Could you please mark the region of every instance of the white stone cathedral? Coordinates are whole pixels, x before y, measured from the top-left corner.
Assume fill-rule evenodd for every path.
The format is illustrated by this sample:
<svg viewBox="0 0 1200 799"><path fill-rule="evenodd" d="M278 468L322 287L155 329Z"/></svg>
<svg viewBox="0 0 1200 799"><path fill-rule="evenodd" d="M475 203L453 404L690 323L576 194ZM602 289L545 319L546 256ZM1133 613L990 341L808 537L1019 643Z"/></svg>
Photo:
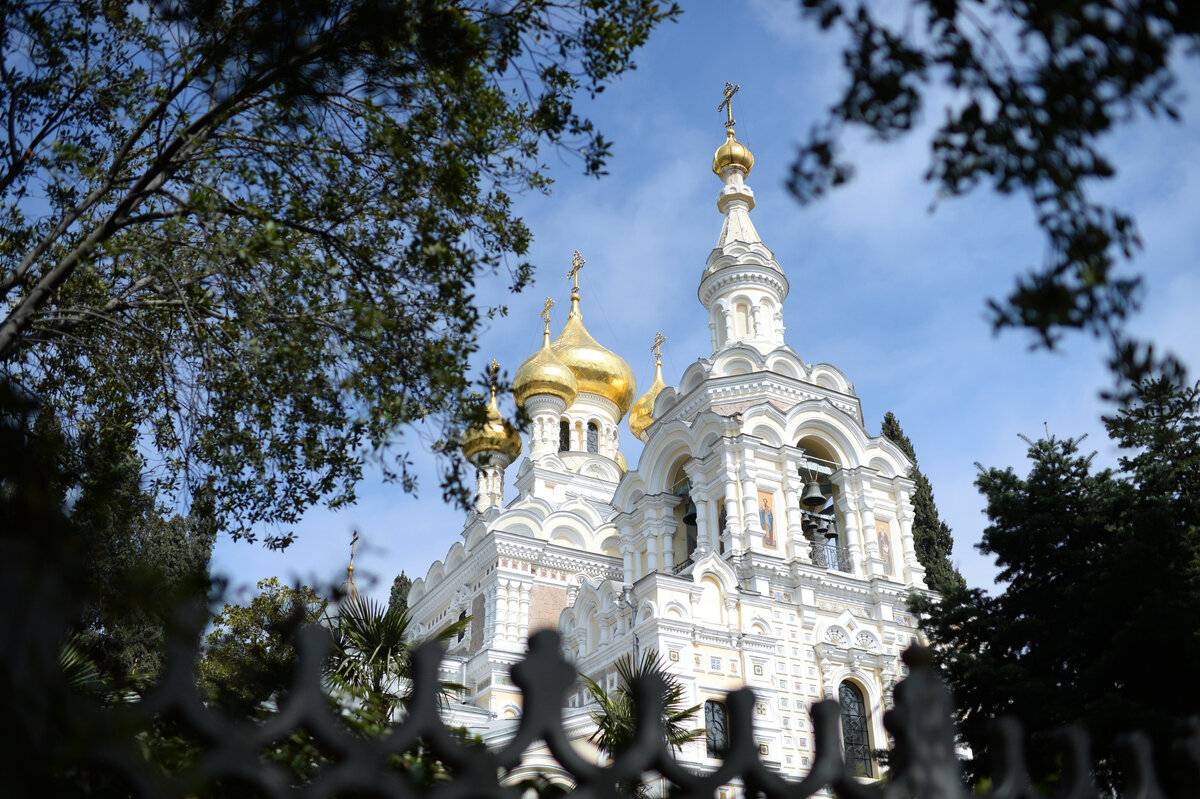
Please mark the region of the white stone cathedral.
<svg viewBox="0 0 1200 799"><path fill-rule="evenodd" d="M790 289L787 276L750 221L755 195L746 182L755 159L736 138L731 120L711 167L722 183L716 202L724 224L699 280L699 300L707 312L712 351L688 367L675 386L665 386L658 357L653 385L636 402L633 372L625 361L596 342L585 328L577 253L569 314L562 332L552 340L548 301L542 345L517 371L512 391L531 419L527 455L516 470L517 498L503 505L505 471L522 451L522 440L501 416L493 396L487 425L470 432L462 449L478 471L478 499L457 543L411 587L409 602L419 636L469 616L469 629L448 649L446 676L467 686L463 719L488 741L511 735L522 708L508 669L522 658L530 633L557 626L569 660L608 689L616 686L614 662L620 656L656 649L685 687L688 704L703 704L705 737L683 748L681 761L713 768L725 734L723 697L733 688L750 685L757 696L755 737L762 761L790 775L806 774L813 752L807 708L822 697L841 701L846 759L864 778L880 775L870 751L887 746L881 715L903 670L898 654L918 636L904 599L927 586L913 547L910 462L890 441L867 433L853 385L835 366L806 363L786 342L783 303ZM593 730L582 688L565 712L568 733L583 740ZM630 471L619 445L619 423L627 413L629 430L645 444L636 469Z"/></svg>

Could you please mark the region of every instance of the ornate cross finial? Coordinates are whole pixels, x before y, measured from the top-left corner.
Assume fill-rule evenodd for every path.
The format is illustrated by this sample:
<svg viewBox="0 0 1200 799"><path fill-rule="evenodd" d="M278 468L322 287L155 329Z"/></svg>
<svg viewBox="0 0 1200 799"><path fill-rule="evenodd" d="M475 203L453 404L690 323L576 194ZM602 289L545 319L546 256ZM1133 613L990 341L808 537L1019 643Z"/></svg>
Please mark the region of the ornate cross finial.
<svg viewBox="0 0 1200 799"><path fill-rule="evenodd" d="M666 342L666 340L659 331L655 336L651 349L655 356L656 365L661 364L661 345Z"/></svg>
<svg viewBox="0 0 1200 799"><path fill-rule="evenodd" d="M493 358L489 367L489 375L492 383L495 384L496 378L499 372L499 364L497 360Z"/></svg>
<svg viewBox="0 0 1200 799"><path fill-rule="evenodd" d="M546 297L544 307L540 315L547 328L550 323L550 309L556 304L550 297Z"/></svg>
<svg viewBox="0 0 1200 799"><path fill-rule="evenodd" d="M578 250L575 250L572 260L572 267L567 276L573 280L573 290L577 291L579 287L578 280L578 272L587 263Z"/></svg>
<svg viewBox="0 0 1200 799"><path fill-rule="evenodd" d="M740 84L737 85L727 82L723 91L724 99L718 107L718 111L725 110L727 113L727 119L726 128L728 132L732 133L735 125L735 121L732 114L732 98L740 89Z"/></svg>
<svg viewBox="0 0 1200 799"><path fill-rule="evenodd" d="M354 577L354 562L356 546L359 538L359 533L355 529L351 543L351 550L349 563L347 567L347 595L351 598L357 598L359 594Z"/></svg>

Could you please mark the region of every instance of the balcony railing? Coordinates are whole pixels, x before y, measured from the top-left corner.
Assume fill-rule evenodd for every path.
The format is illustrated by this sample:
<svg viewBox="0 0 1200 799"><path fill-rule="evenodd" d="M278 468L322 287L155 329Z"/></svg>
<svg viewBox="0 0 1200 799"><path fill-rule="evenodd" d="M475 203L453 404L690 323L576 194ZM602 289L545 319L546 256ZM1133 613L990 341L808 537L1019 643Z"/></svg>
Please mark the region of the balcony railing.
<svg viewBox="0 0 1200 799"><path fill-rule="evenodd" d="M848 573L852 572L852 564L848 548L830 541L811 544L811 557L814 564L822 568Z"/></svg>

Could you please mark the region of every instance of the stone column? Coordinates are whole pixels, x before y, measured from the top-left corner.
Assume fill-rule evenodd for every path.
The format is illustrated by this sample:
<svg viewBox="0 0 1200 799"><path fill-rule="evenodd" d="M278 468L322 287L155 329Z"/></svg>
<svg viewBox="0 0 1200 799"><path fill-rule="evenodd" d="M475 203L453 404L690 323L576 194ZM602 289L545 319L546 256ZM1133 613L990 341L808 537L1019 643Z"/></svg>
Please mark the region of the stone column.
<svg viewBox="0 0 1200 799"><path fill-rule="evenodd" d="M726 553L732 552L736 549L743 549L739 505L737 495L737 484L733 475L728 475L725 484L725 494L726 530L724 534L725 548Z"/></svg>
<svg viewBox="0 0 1200 799"><path fill-rule="evenodd" d="M519 611L518 634L519 640L524 641L528 639L530 611L530 604L531 584L527 582L521 582L519 589Z"/></svg>
<svg viewBox="0 0 1200 799"><path fill-rule="evenodd" d="M519 640L519 583L514 580L507 580L506 636L509 640L515 642Z"/></svg>
<svg viewBox="0 0 1200 799"><path fill-rule="evenodd" d="M636 581L634 573L633 552L632 544L626 540L622 540L619 548L622 555L623 563L623 582L626 584L631 584Z"/></svg>
<svg viewBox="0 0 1200 799"><path fill-rule="evenodd" d="M674 549L675 523L673 517L667 517L663 522L661 537L663 548L663 566L662 571L669 574L673 573L676 561Z"/></svg>
<svg viewBox="0 0 1200 799"><path fill-rule="evenodd" d="M688 462L685 466L685 471L691 485L690 492L690 498L696 509L697 544L694 557L698 557L714 547L709 529L708 518L708 505L706 479L698 462L694 460Z"/></svg>
<svg viewBox="0 0 1200 799"><path fill-rule="evenodd" d="M703 496L698 496L694 494L692 500L696 507L697 545L692 559L697 559L713 548L710 537L712 533L709 520L709 500Z"/></svg>
<svg viewBox="0 0 1200 799"><path fill-rule="evenodd" d="M861 575L861 558L862 554L859 539L859 529L857 517L857 506L850 482L845 471L834 473L831 480L839 489L835 505L841 517L843 529L840 543L848 547L851 563L851 573L857 576Z"/></svg>
<svg viewBox="0 0 1200 799"><path fill-rule="evenodd" d="M800 499L804 483L793 463L789 460L783 488L784 501L786 506L787 534L788 543L785 551L788 557L799 560L803 563L811 563L811 555L807 540L803 533L802 515L800 505Z"/></svg>
<svg viewBox="0 0 1200 799"><path fill-rule="evenodd" d="M507 600L508 584L508 580L502 578L497 581L497 585L494 597L495 610L494 615L494 640L499 641L504 639L506 635Z"/></svg>
<svg viewBox="0 0 1200 799"><path fill-rule="evenodd" d="M902 487L897 488L897 516L899 521L903 551L904 566L910 581L919 587L926 587L925 579L925 570L916 557L912 526L915 515L907 491Z"/></svg>
<svg viewBox="0 0 1200 799"><path fill-rule="evenodd" d="M883 575L883 565L879 555L876 527L869 486L860 483L860 491L857 504L862 522L862 528L866 557L865 562L867 576Z"/></svg>
<svg viewBox="0 0 1200 799"><path fill-rule="evenodd" d="M496 598L494 592L484 593L485 609L484 618L481 622L483 633L483 646L485 648L491 644L487 631L492 630L494 638L496 613L495 609L496 603Z"/></svg>
<svg viewBox="0 0 1200 799"><path fill-rule="evenodd" d="M526 399L524 407L531 419L529 458L534 459L558 452L559 438L559 423L566 406L561 398L549 395L535 395Z"/></svg>
<svg viewBox="0 0 1200 799"><path fill-rule="evenodd" d="M764 533L759 519L757 499L757 486L755 480L754 470L744 468L741 477L744 521L745 529L748 534L747 549L752 546L753 537L758 538Z"/></svg>
<svg viewBox="0 0 1200 799"><path fill-rule="evenodd" d="M647 573L651 574L659 571L659 553L661 545L659 538L661 534L661 529L656 519L646 533L647 557Z"/></svg>

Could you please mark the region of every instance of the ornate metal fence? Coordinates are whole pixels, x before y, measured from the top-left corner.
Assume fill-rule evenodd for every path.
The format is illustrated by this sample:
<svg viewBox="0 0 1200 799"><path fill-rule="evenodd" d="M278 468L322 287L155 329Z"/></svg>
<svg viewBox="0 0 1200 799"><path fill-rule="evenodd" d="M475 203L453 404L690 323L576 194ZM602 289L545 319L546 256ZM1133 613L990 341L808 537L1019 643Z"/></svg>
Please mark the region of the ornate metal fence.
<svg viewBox="0 0 1200 799"><path fill-rule="evenodd" d="M377 739L365 739L346 730L326 698L321 673L327 640L322 629L301 630L295 681L277 711L259 725L232 721L203 704L194 686L193 655L185 645L171 653L164 681L140 703L76 707L75 726L87 732L87 746L79 751L81 769L117 776L125 794L143 797L231 796L211 786L236 785L254 795L274 797L334 797L357 796L520 799L524 788L505 783L532 747L544 742L581 799L617 797L619 784L657 773L671 785L671 796L712 799L723 785L740 785L746 794L782 799L802 799L826 792L854 799L888 799L905 796L948 798L967 796L956 757L951 696L929 667L913 662L910 676L896 687L894 707L885 715L885 725L894 739L887 781L864 785L851 776L842 758L838 706L833 700L816 703L811 709L815 755L810 773L799 781L789 780L760 762L752 733L755 696L746 688L728 696L729 748L720 767L708 774L680 766L663 743L657 685L638 685L638 730L636 742L604 767L586 760L570 744L562 727L562 702L577 680L575 670L560 656L558 634L543 631L531 638L529 655L512 670L513 680L524 694L524 710L514 737L498 752L464 742L450 732L440 720L437 689L441 651L429 645L416 652L414 697L406 719ZM1019 727L1009 720L999 723L992 787L985 795L997 799L1037 797L1026 770ZM202 743L202 754L189 767L172 772L150 767L143 753L145 732L166 718ZM261 758L264 747L305 729L327 754L327 764L300 786L290 770ZM1080 730L1067 730L1063 737L1063 782L1056 796L1067 799L1099 796L1091 781L1087 738ZM1124 795L1141 799L1163 798L1146 738L1134 735L1125 740ZM419 749L431 751L446 766L451 778L417 787L397 765L396 756ZM1186 773L1177 781L1194 797L1200 789L1200 719L1178 743Z"/></svg>

